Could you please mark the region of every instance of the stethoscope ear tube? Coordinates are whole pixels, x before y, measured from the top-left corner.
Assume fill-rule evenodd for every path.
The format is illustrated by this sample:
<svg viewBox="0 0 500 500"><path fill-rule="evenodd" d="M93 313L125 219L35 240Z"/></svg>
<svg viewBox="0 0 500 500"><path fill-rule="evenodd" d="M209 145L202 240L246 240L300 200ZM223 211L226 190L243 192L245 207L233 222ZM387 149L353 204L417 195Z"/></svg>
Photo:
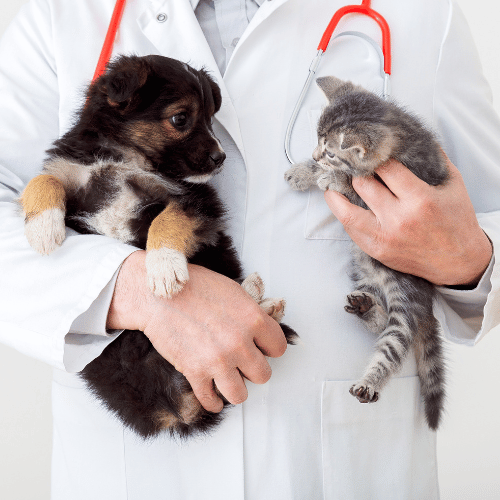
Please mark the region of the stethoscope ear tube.
<svg viewBox="0 0 500 500"><path fill-rule="evenodd" d="M293 164L294 162L291 156L290 149L290 141L292 132L296 119L308 90L314 77L322 56L324 52L322 50L318 50L317 54L313 60L309 68L309 73L295 106L288 124L286 132L285 141L285 153L290 163Z"/></svg>
<svg viewBox="0 0 500 500"><path fill-rule="evenodd" d="M287 127L284 144L286 157L291 164L295 164L290 152L290 144L292 132L299 112L312 81L315 75L324 51L319 49L309 68L309 73L294 108ZM383 88L382 97L387 100L390 96L390 74L385 71L385 60L384 55L378 44L370 37L363 33L354 31L346 31L335 36L332 40L344 36L354 36L361 37L372 45L376 50L380 60L380 72L383 79Z"/></svg>

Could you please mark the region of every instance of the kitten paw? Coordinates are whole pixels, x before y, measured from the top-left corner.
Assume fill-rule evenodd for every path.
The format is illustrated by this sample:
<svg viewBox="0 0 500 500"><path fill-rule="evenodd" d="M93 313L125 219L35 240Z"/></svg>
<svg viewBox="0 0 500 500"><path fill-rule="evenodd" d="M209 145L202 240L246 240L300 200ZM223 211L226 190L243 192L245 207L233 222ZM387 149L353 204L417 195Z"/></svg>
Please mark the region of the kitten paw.
<svg viewBox="0 0 500 500"><path fill-rule="evenodd" d="M367 292L357 290L347 296L347 300L348 304L344 307L347 312L357 315L373 333L379 334L387 327L388 317L386 310L376 296L368 292Z"/></svg>
<svg viewBox="0 0 500 500"><path fill-rule="evenodd" d="M37 216L26 219L25 226L25 235L30 245L34 250L43 255L48 255L58 248L63 242L66 236L65 219L65 211L60 208L52 208L45 210Z"/></svg>
<svg viewBox="0 0 500 500"><path fill-rule="evenodd" d="M355 291L347 296L348 305L345 306L345 310L351 314L355 314L361 317L370 310L373 306L375 302L374 296L370 294L365 292Z"/></svg>
<svg viewBox="0 0 500 500"><path fill-rule="evenodd" d="M179 251L167 248L162 248L155 250L148 250L145 261L149 287L156 296L163 297L171 297L181 291L185 283L189 280L186 256Z"/></svg>
<svg viewBox="0 0 500 500"><path fill-rule="evenodd" d="M285 179L293 190L298 190L303 191L316 184L316 178L321 169L313 160L293 165L290 169L285 172Z"/></svg>
<svg viewBox="0 0 500 500"><path fill-rule="evenodd" d="M379 393L374 389L368 385L359 383L353 385L350 389L350 394L357 398L361 403L372 403L376 402L379 398Z"/></svg>
<svg viewBox="0 0 500 500"><path fill-rule="evenodd" d="M319 176L316 183L319 188L324 191L328 190L339 191L339 189L337 185L336 179L334 174L330 172L325 172L325 173Z"/></svg>

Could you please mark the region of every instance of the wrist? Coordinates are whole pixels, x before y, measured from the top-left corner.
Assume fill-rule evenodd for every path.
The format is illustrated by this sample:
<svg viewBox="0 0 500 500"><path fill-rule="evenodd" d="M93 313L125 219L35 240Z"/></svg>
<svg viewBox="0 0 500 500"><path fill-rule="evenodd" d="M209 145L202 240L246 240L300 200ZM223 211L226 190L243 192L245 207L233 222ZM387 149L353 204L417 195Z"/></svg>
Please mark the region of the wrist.
<svg viewBox="0 0 500 500"><path fill-rule="evenodd" d="M151 314L150 310L149 297L150 293L147 284L145 261L146 252L141 249L129 255L122 264L116 282L110 306L108 312L106 328L113 329L143 330L148 321Z"/></svg>
<svg viewBox="0 0 500 500"><path fill-rule="evenodd" d="M463 260L463 265L458 268L463 270L462 274L457 273L455 279L444 285L450 288L465 289L472 289L476 287L480 281L490 262L493 254L493 246L488 236L481 230L480 236L475 240L470 242L470 251Z"/></svg>

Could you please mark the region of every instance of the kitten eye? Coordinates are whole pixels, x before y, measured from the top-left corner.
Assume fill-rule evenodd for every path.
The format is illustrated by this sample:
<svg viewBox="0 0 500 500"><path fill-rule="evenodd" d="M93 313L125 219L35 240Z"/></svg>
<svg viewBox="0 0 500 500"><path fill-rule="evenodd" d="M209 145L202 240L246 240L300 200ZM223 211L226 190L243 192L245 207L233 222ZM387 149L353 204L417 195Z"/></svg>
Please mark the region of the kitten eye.
<svg viewBox="0 0 500 500"><path fill-rule="evenodd" d="M182 112L175 115L169 119L169 120L175 128L180 129L185 128L188 122L188 117L187 113L183 112Z"/></svg>
<svg viewBox="0 0 500 500"><path fill-rule="evenodd" d="M333 160L337 157L336 156L334 153L330 152L327 150L325 150L325 153L328 159Z"/></svg>

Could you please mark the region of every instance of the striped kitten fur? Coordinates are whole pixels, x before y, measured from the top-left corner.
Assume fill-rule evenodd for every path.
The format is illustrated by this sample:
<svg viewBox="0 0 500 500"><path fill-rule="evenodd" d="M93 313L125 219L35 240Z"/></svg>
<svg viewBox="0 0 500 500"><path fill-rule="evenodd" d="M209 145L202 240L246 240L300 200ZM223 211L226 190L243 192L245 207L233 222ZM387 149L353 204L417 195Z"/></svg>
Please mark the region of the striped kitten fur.
<svg viewBox="0 0 500 500"><path fill-rule="evenodd" d="M434 136L416 118L393 103L384 100L360 87L333 77L324 77L317 80L317 84L329 100L329 104L324 110L318 124L318 145L313 154L313 159L295 165L286 172L285 178L294 190L304 190L314 185L342 193L354 204L367 208L363 201L352 188L352 177L373 175L376 168L393 157L430 185L442 185L448 180L448 173L445 158ZM351 278L357 287L347 297L346 311L361 318L369 329L378 335L374 354L360 380L349 390L362 403L377 401L381 390L391 376L398 372L411 349L415 352L427 423L432 430L437 429L442 417L445 395L443 347L438 323L433 314L434 285L424 279L392 270L363 252L354 243Z"/></svg>

